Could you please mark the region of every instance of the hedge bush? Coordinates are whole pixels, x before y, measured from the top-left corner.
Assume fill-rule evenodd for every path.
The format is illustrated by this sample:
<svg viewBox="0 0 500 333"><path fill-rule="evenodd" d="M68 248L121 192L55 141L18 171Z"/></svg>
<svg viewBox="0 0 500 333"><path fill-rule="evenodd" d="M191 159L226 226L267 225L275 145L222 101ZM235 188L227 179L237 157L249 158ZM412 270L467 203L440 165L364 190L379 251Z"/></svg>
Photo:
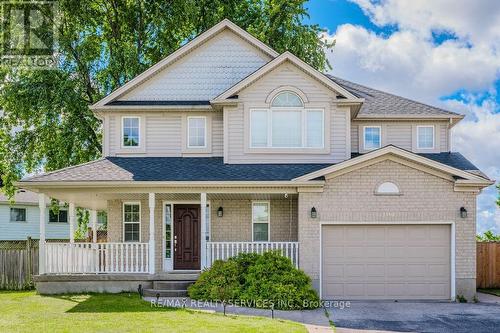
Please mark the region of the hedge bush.
<svg viewBox="0 0 500 333"><path fill-rule="evenodd" d="M298 309L315 308L319 306L319 299L317 293L312 287L310 278L302 271L294 267L290 259L282 256L276 251L270 251L263 254L241 254L226 261L215 261L209 269L203 271L196 283L191 286L188 291L190 297L197 300L220 301L228 303L244 302L245 305L256 307L268 307L272 306L276 309Z"/></svg>

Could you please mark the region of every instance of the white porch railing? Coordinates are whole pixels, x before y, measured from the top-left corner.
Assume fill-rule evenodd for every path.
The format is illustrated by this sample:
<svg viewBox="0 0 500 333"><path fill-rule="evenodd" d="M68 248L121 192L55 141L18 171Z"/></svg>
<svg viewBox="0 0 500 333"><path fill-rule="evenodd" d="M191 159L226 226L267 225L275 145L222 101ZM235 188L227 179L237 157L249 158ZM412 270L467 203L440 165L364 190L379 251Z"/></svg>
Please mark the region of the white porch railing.
<svg viewBox="0 0 500 333"><path fill-rule="evenodd" d="M210 267L215 260L226 260L231 257L238 255L240 253L258 253L260 254L269 251L279 251L284 256L290 259L293 265L298 268L299 242L207 242L207 266Z"/></svg>
<svg viewBox="0 0 500 333"><path fill-rule="evenodd" d="M45 259L46 265L46 274L52 274L118 273L149 273L149 268L148 243L46 243Z"/></svg>

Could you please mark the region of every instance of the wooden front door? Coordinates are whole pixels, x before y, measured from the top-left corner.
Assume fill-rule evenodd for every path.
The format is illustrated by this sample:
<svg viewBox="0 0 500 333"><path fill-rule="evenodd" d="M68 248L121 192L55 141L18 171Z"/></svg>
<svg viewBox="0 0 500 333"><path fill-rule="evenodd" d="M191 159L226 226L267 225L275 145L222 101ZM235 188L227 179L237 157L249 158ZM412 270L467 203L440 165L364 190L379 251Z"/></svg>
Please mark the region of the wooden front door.
<svg viewBox="0 0 500 333"><path fill-rule="evenodd" d="M200 211L200 205L176 205L174 207L174 269L183 270L200 270L200 234L201 230Z"/></svg>

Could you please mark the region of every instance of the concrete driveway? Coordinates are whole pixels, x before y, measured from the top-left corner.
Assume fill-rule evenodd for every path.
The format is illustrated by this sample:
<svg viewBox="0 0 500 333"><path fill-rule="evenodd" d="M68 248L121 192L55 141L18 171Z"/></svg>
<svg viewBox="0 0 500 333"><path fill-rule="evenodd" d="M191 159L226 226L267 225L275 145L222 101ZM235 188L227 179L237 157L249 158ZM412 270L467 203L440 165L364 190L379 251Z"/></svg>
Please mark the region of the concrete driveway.
<svg viewBox="0 0 500 333"><path fill-rule="evenodd" d="M494 332L500 329L500 304L490 303L475 303L423 302L351 302L350 307L342 309L337 308L327 309L330 319L334 323L338 333L352 332L362 330L402 332Z"/></svg>

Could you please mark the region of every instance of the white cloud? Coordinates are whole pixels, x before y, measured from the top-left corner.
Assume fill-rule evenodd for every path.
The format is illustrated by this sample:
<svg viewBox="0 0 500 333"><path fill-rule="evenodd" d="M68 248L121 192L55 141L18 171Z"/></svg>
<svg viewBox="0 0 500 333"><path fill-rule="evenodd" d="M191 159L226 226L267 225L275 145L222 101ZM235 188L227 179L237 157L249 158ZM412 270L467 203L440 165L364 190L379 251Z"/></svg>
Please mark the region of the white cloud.
<svg viewBox="0 0 500 333"><path fill-rule="evenodd" d="M455 40L450 40L438 45L416 33L408 30L400 30L387 37L380 36L363 27L347 24L339 27L332 38L336 38L336 45L333 53L328 54L333 67L333 73L339 76L356 80L409 97L435 103L439 97L452 93L459 89L464 89L472 91L480 91L489 88L491 84L497 77L500 66L500 57L489 48L470 47L462 42Z"/></svg>
<svg viewBox="0 0 500 333"><path fill-rule="evenodd" d="M500 106L498 102L498 94L493 83L500 78L500 2L495 1L437 0L402 1L394 0L351 0L359 5L375 24L381 27L392 25L389 34L381 35L362 27L349 24L339 26L336 32L327 37L337 40L334 52L327 54L333 67L332 74L340 77L458 112L466 114L466 118L454 128L453 147L465 155L491 178L500 180ZM499 192L491 186L478 197L478 232L492 228L500 234L500 210L494 205ZM446 32L457 37L438 44L433 39L433 33ZM488 98L483 100L477 99L478 93L487 93ZM465 91L460 97L456 95L456 91ZM443 101L442 97L454 96Z"/></svg>

